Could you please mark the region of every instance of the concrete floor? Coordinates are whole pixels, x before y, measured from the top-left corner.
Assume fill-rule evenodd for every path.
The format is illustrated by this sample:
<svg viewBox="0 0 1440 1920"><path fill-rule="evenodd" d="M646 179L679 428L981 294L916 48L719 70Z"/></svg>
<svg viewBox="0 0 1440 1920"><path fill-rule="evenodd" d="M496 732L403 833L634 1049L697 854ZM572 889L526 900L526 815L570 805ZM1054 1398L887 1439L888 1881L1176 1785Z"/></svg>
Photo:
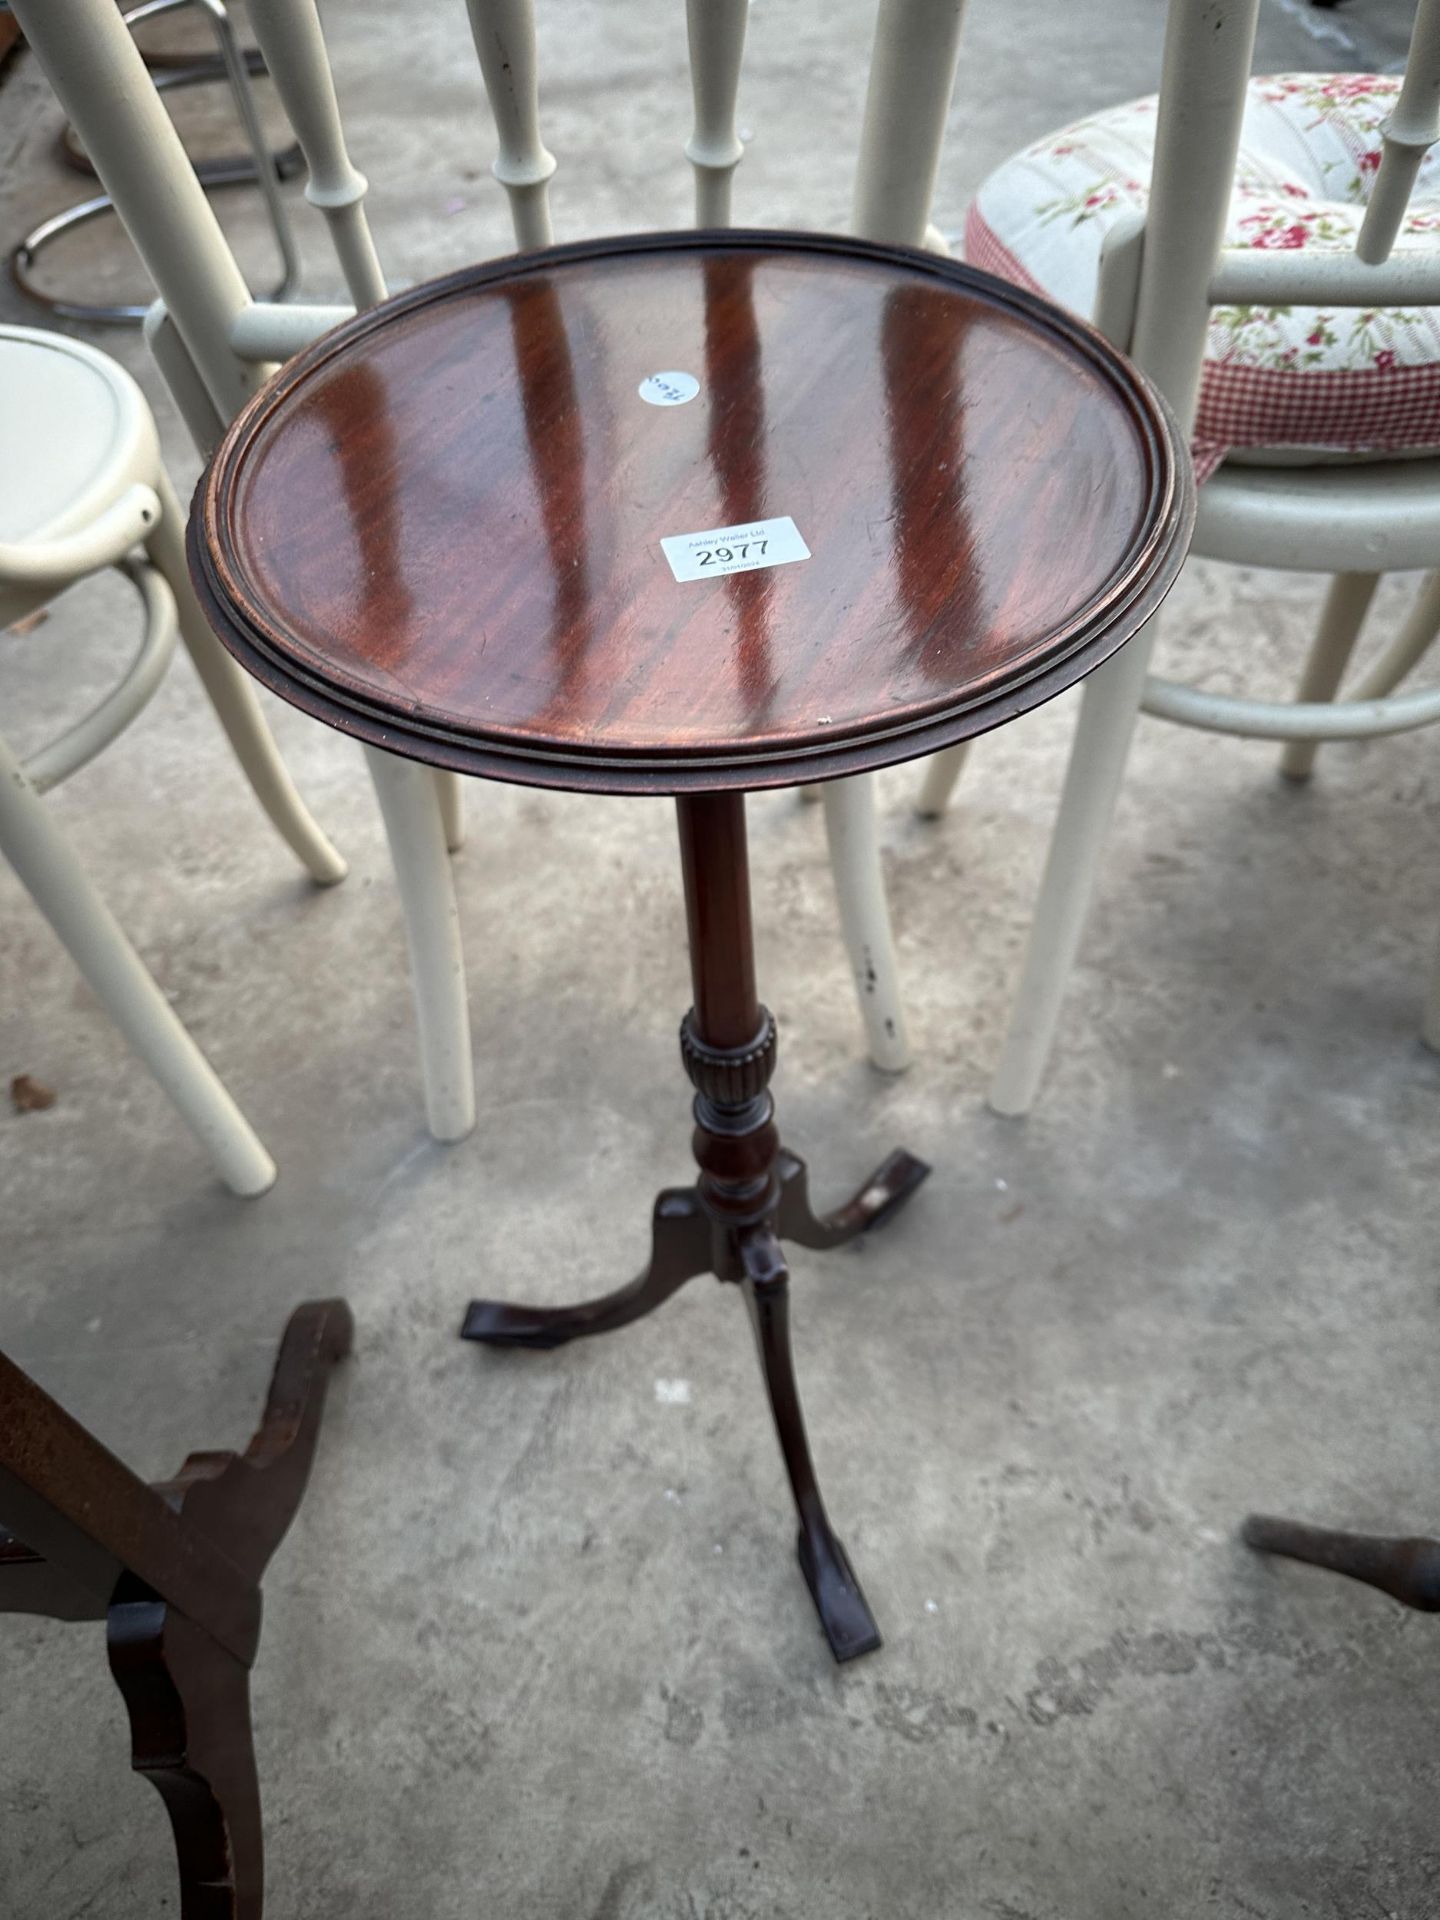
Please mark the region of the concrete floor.
<svg viewBox="0 0 1440 1920"><path fill-rule="evenodd" d="M0 1116L0 1343L141 1471L170 1472L189 1448L245 1439L287 1310L302 1297L346 1293L360 1338L337 1382L308 1503L273 1568L254 1692L275 1920L448 1920L480 1914L594 1920L1156 1920L1157 1916L1422 1920L1440 1913L1436 1628L1369 1591L1247 1555L1235 1527L1252 1505L1378 1528L1436 1526L1435 1359L1438 1061L1417 1044L1418 999L1436 939L1440 785L1432 736L1328 751L1309 790L1281 785L1271 750L1143 723L1103 890L1042 1106L1021 1126L983 1108L1074 710L1064 701L979 747L943 826L913 818L914 769L885 777L883 830L918 1064L895 1081L864 1066L817 815L780 796L751 809L762 982L783 1031L777 1093L786 1135L836 1193L902 1140L937 1169L904 1219L855 1253L797 1259L797 1342L820 1474L888 1640L880 1655L835 1669L795 1567L788 1500L738 1301L702 1283L623 1339L547 1355L487 1356L453 1337L476 1288L559 1299L616 1282L642 1260L650 1190L687 1176L686 1107L672 1033L687 996L674 846L665 806L475 788L457 874L470 966L481 1121L472 1140L443 1150L423 1134L399 917L359 754L282 707L274 725L304 790L353 863L342 889L312 892L259 818L182 661L142 722L53 801L140 948L280 1160L280 1184L258 1204L229 1200L10 877L0 872L0 1078L27 1071L59 1091L49 1112ZM175 1911L162 1804L127 1771L124 1722L97 1630L9 1619L0 1631L0 1913L57 1920ZM334 54L391 275L416 278L506 242L488 128L458 6L356 0L331 10ZM561 235L686 219L681 10L572 0L542 9ZM1011 147L1082 110L1153 86L1163 17L1157 0L972 4L937 213L952 231L978 178ZM845 216L870 6L756 4L742 113L756 133L736 190L739 218L825 226ZM1173 597L1162 664L1216 686L1291 687L1320 583L1195 565ZM130 612L102 583L0 650L5 730L28 748L107 679ZM57 112L23 56L0 87L0 230L7 236L75 195L51 151ZM1396 8L1364 0L1336 15L1269 0L1261 62L1272 68L1393 60ZM62 265L86 286L141 284L118 236L92 231ZM182 484L196 468L132 335L103 335L154 395ZM307 294L333 298L336 277L307 218ZM241 196L227 216L260 271L264 247ZM1412 582L1385 586L1374 630L1391 625Z"/></svg>

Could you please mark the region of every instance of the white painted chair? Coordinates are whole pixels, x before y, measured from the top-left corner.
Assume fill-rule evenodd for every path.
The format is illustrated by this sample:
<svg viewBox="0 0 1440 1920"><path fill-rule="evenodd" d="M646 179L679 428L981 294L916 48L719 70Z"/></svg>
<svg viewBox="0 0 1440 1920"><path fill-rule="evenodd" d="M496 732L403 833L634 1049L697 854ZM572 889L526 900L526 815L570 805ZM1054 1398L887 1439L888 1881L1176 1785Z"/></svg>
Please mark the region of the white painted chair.
<svg viewBox="0 0 1440 1920"><path fill-rule="evenodd" d="M151 321L150 341L201 449L212 447L230 416L270 370L349 310L254 304L110 0L12 0L23 27L128 227L166 306ZM462 955L446 847L460 840L459 783L367 749L404 905L431 1130L441 1139L459 1139L474 1123L474 1102ZM956 70L961 0L881 0L855 198L854 228L868 237L915 243L935 238L927 226L944 121ZM249 20L309 166L308 200L325 216L353 301L369 305L387 291L362 209L367 184L349 159L314 0L249 0ZM830 783L823 795L842 923L873 1060L883 1069L900 1070L909 1059L880 863L871 780ZM494 173L509 197L516 243L526 249L551 242L550 183L556 164L540 138L536 41L531 0L468 0L470 23L499 137ZM697 220L708 225L729 222L732 172L743 154L734 119L748 0L687 0L695 127L685 150L695 171Z"/></svg>
<svg viewBox="0 0 1440 1920"><path fill-rule="evenodd" d="M142 642L125 677L92 711L24 764L0 737L0 848L122 1032L211 1154L223 1179L239 1195L258 1195L274 1181L275 1165L129 944L40 797L89 762L139 714L162 680L180 633L255 794L283 838L318 884L342 879L346 865L307 813L280 760L248 679L215 641L191 592L183 555L183 517L161 463L155 426L139 389L124 370L101 353L51 333L0 326L0 627L21 620L88 575L113 567L134 585L146 616Z"/></svg>
<svg viewBox="0 0 1440 1920"><path fill-rule="evenodd" d="M1440 576L1430 574L1401 632L1345 698L1337 695L1380 572L1432 568L1440 556L1440 319L1440 301L1440 167L1421 168L1440 131L1440 0L1420 0L1406 75L1380 135L1372 102L1391 82L1310 76L1248 84L1259 0L1171 0L1159 104L1139 102L1042 141L1014 162L1032 216L1010 226L994 211L1005 168L981 189L967 227L967 253L1060 299L1077 297L1058 264L1068 251L1098 276L1095 321L1150 373L1194 438L1202 485L1194 551L1246 566L1331 572L1335 577L1294 704L1218 695L1149 675L1156 625L1087 681L1059 812L1007 1039L989 1101L1000 1114L1023 1115L1033 1103L1051 1048L1139 711L1187 726L1285 742L1281 768L1293 779L1309 777L1317 742L1394 734L1440 720L1440 690L1395 692L1440 630ZM1370 369L1301 384L1349 309L1359 329L1387 321L1404 332L1398 347L1377 344ZM1207 352L1207 336L1260 327L1274 344L1272 369L1240 367L1244 351ZM919 809L931 817L942 811L959 769L959 755L938 755L928 768ZM1423 1014L1423 1037L1440 1048L1440 977ZM1268 115L1272 146L1257 141L1256 122ZM1099 146L1109 154L1101 166L1076 157ZM1305 111L1286 114L1291 92Z"/></svg>

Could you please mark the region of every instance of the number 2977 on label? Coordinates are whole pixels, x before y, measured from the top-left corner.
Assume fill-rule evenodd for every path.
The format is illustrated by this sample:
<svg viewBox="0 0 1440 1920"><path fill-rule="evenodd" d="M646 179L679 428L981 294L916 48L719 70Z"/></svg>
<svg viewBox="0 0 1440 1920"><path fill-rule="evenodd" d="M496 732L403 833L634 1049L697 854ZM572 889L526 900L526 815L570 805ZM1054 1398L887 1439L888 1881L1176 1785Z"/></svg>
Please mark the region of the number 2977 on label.
<svg viewBox="0 0 1440 1920"><path fill-rule="evenodd" d="M663 537L660 544L676 581L687 582L810 559L811 553L792 518L786 516L688 534Z"/></svg>

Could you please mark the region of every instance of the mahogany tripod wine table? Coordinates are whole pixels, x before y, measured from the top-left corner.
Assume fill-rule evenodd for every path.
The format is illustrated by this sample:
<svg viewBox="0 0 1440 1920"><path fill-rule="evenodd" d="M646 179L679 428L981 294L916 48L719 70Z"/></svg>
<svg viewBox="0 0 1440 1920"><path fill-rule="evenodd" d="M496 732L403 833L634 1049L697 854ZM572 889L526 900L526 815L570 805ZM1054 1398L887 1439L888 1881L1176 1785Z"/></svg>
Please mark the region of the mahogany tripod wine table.
<svg viewBox="0 0 1440 1920"><path fill-rule="evenodd" d="M371 745L441 768L546 788L676 797L695 995L680 1040L694 1095L696 1184L658 1196L650 1266L630 1287L563 1309L475 1301L463 1334L492 1345L545 1347L627 1325L706 1272L744 1292L800 1520L800 1561L837 1660L878 1646L878 1629L820 1500L789 1350L785 1241L830 1248L882 1223L925 1178L922 1162L897 1152L837 1214L812 1214L802 1163L782 1148L772 1115L775 1026L755 991L743 795L867 771L958 742L1028 710L1073 684L1141 628L1175 579L1194 512L1188 461L1163 402L1098 334L1039 299L945 258L840 237L730 230L621 237L493 261L406 292L356 317L299 355L239 414L202 481L190 533L192 574L218 634L260 680L301 708Z"/></svg>

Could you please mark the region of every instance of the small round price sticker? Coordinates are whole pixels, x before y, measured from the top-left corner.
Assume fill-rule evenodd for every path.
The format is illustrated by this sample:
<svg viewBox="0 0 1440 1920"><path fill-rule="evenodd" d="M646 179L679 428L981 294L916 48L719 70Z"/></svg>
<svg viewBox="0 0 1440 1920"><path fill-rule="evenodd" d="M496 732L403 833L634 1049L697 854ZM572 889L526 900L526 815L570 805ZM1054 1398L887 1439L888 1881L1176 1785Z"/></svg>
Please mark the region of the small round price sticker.
<svg viewBox="0 0 1440 1920"><path fill-rule="evenodd" d="M681 405L693 399L699 393L699 382L693 375L682 371L667 371L650 374L640 383L637 390L640 397L649 404L661 407Z"/></svg>

